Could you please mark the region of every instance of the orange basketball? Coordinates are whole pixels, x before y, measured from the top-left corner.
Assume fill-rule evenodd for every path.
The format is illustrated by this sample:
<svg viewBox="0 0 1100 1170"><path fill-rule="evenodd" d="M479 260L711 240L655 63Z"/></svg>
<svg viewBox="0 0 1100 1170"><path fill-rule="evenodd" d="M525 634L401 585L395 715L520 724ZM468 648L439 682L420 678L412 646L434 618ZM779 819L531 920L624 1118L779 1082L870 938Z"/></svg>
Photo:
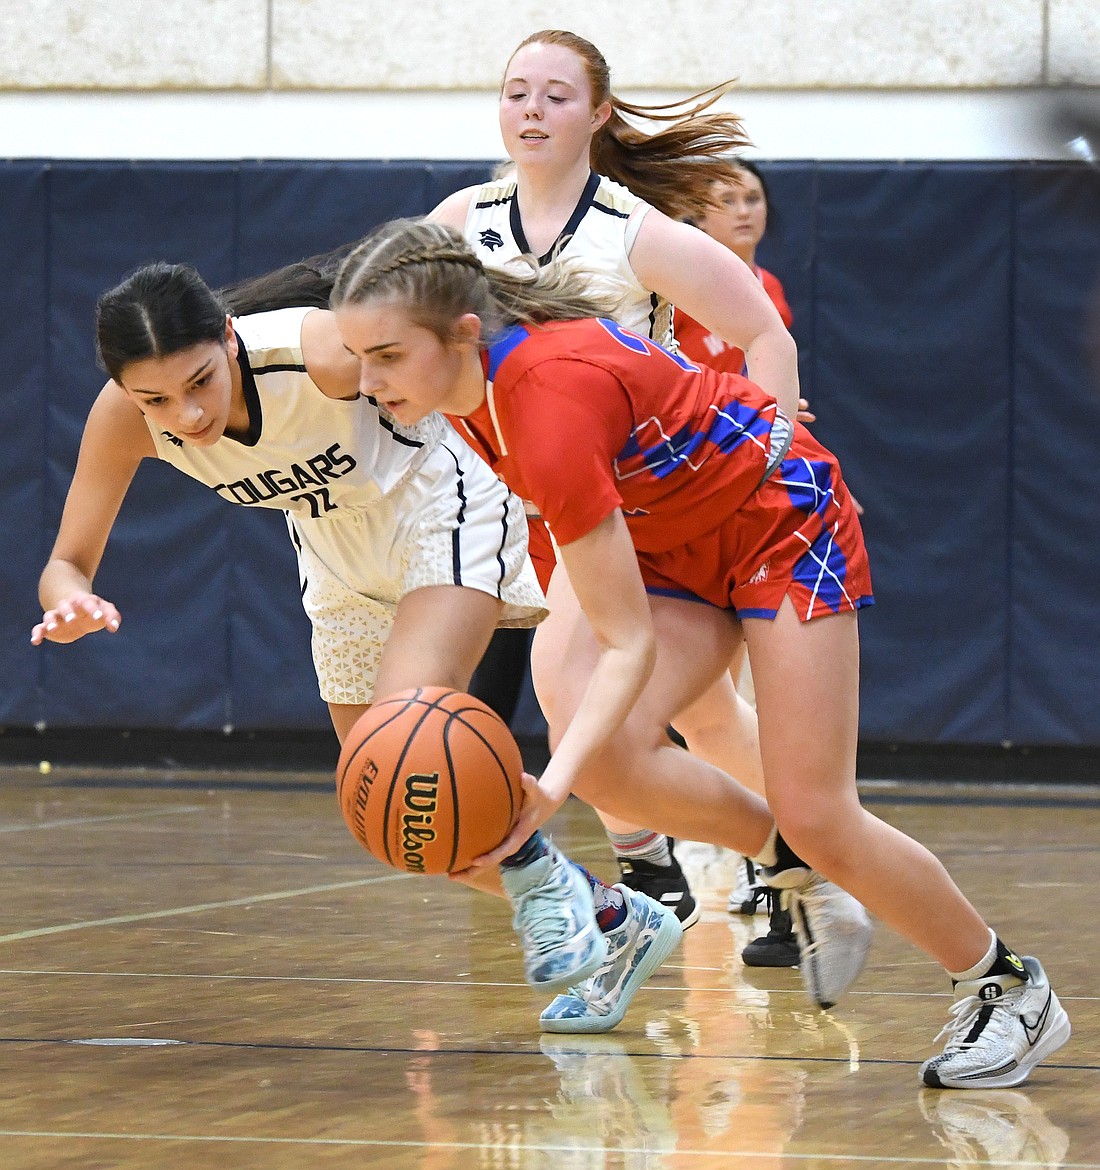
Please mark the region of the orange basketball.
<svg viewBox="0 0 1100 1170"><path fill-rule="evenodd" d="M439 687L423 687L400 692L372 706L354 725L343 744L337 768L337 791L344 819L356 840L380 861L406 872L440 874L465 868L473 858L491 850L505 838L518 816L523 797L520 778L523 768L520 751L507 726L493 710L471 695Z"/></svg>

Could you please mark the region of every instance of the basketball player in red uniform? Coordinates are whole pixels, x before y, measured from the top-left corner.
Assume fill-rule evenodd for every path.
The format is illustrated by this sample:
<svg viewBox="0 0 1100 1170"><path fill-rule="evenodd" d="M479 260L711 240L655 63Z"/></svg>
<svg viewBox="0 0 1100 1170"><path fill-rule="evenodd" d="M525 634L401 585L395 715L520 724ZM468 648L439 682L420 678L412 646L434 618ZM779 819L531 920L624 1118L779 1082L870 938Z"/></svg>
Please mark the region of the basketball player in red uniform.
<svg viewBox="0 0 1100 1170"><path fill-rule="evenodd" d="M764 178L753 162L743 159L738 161L740 184L719 180L712 184L713 206L691 217L691 222L738 256L751 270L776 308L785 326L791 328L793 317L782 285L776 276L756 263L757 248L767 228L770 206ZM704 326L678 307L674 314L674 333L681 352L694 361L718 370L746 375L745 352Z"/></svg>
<svg viewBox="0 0 1100 1170"><path fill-rule="evenodd" d="M719 335L745 347L754 378L775 395L797 394L797 356L794 343L754 277L729 251L679 221L706 213L716 176L735 184L739 173L729 156L748 142L739 119L714 107L729 86L718 86L669 105L639 106L612 93L610 67L597 46L570 31L546 28L525 38L509 58L503 73L498 112L502 141L511 163L494 181L453 193L430 216L462 231L476 256L489 267L513 267L522 255L536 256L543 265L559 255L585 271L593 289L613 289L622 296L612 316L624 326L664 344L671 341L672 303L683 304ZM691 752L763 793L756 713L736 692L731 677L725 677L676 716L675 726ZM600 811L625 883L673 907L686 928L701 912L667 837ZM554 566L541 519L533 519L531 538L532 559L545 585ZM676 623L680 600L650 595L654 621ZM555 592L556 609L577 608L563 573ZM526 636L504 632L495 637L490 653L504 652ZM498 660L478 675L481 683L495 667L507 678L508 664ZM731 667L736 676L745 654L738 644ZM526 640L519 665L526 666Z"/></svg>
<svg viewBox="0 0 1100 1170"><path fill-rule="evenodd" d="M1021 958L1002 943L927 849L861 808L854 777L858 724L858 609L871 601L868 566L858 519L835 459L753 382L699 367L599 316L599 303L559 265L525 277L487 270L452 228L415 222L388 225L351 252L338 276L331 299L344 343L361 361L361 387L407 426L437 409L462 418L513 491L539 505L597 643L589 659L570 656L569 629L555 628L551 595L545 650L533 654L540 698L569 707L573 715L503 852L549 818L572 791L619 816L644 820L672 835L726 845L760 860L770 881L789 884L806 986L819 1005L833 1002L859 973L871 930L859 902L943 965L956 985L944 1051L921 1065L921 1080L934 1087L1008 1087L1068 1040L1070 1023L1036 958ZM754 674L769 806L716 769L665 744L670 714L728 667L728 626L736 615L744 627ZM646 589L693 597L677 639L655 638ZM558 996L543 1018L583 1022L590 1010L582 987Z"/></svg>

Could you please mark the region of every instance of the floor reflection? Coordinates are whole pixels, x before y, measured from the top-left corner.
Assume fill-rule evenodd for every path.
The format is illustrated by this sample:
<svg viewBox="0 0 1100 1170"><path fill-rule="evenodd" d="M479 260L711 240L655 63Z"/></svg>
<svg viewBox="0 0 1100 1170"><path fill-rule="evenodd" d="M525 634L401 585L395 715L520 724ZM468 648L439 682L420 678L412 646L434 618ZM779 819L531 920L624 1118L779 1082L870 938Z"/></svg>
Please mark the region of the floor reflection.
<svg viewBox="0 0 1100 1170"><path fill-rule="evenodd" d="M921 1113L949 1155L946 1166L951 1170L988 1165L1033 1167L1037 1170L1057 1170L1064 1165L1070 1142L1067 1132L1050 1121L1042 1107L1027 1093L1012 1089L954 1092L927 1089L920 1092L919 1102Z"/></svg>
<svg viewBox="0 0 1100 1170"><path fill-rule="evenodd" d="M650 1061L630 1056L622 1043L609 1037L564 1037L545 1035L540 1040L540 1050L552 1061L560 1079L560 1089L549 1110L556 1139L575 1151L610 1150L630 1151L630 1159L622 1165L656 1170L665 1165L660 1156L676 1149L677 1131L670 1107L672 1096L672 1064L668 1061Z"/></svg>

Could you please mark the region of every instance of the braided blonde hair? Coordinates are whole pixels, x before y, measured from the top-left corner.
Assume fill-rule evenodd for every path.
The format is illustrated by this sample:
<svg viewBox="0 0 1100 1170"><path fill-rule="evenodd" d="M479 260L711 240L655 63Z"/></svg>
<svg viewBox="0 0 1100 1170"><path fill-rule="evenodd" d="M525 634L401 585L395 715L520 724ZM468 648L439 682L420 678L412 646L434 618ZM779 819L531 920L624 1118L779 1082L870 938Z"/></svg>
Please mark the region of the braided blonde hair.
<svg viewBox="0 0 1100 1170"><path fill-rule="evenodd" d="M528 272L514 273L484 268L458 230L437 222L408 219L386 223L360 243L347 257L337 275L330 300L331 308L380 300L400 304L416 323L448 341L455 319L470 312L482 319L482 337L491 337L507 325L614 316L620 307L619 298L591 292L587 275L558 260L540 268L532 258Z"/></svg>

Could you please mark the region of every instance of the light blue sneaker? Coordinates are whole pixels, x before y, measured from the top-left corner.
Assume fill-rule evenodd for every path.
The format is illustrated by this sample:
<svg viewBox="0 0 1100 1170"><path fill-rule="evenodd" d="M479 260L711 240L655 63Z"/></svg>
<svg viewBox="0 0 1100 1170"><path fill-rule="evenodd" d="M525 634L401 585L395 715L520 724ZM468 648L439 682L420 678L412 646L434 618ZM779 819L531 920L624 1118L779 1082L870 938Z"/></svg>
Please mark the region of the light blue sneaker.
<svg viewBox="0 0 1100 1170"><path fill-rule="evenodd" d="M596 922L592 892L587 878L551 843L548 855L520 868L501 867L502 884L514 908L513 924L524 950L525 979L533 986L554 989L565 987L586 978L599 968L607 953L607 942Z"/></svg>
<svg viewBox="0 0 1100 1170"><path fill-rule="evenodd" d="M620 1023L636 991L677 946L682 935L682 926L675 913L647 896L622 885L616 885L626 900L628 916L622 924L607 933L608 953L603 965L585 982L556 997L540 1016L541 1031L556 1033L597 1033L609 1031Z"/></svg>

